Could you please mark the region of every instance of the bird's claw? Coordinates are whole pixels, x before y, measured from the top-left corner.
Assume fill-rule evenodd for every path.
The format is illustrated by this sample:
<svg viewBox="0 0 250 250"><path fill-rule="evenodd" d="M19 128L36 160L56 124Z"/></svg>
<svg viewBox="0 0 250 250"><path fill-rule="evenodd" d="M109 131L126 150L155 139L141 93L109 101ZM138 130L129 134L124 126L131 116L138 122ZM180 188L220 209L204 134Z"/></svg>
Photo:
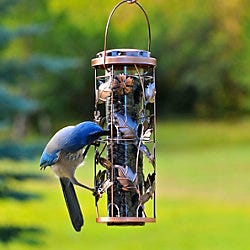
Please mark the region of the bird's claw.
<svg viewBox="0 0 250 250"><path fill-rule="evenodd" d="M107 189L113 185L113 182L110 181L110 179L108 179L105 181L98 187L94 190L93 194L97 199L101 198L103 193L107 191Z"/></svg>

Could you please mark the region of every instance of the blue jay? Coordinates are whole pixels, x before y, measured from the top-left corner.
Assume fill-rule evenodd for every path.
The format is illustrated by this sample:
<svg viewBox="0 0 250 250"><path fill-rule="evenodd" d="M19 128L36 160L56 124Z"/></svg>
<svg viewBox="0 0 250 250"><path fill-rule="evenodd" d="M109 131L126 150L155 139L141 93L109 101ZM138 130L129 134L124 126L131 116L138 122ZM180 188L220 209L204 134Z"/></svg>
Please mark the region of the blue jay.
<svg viewBox="0 0 250 250"><path fill-rule="evenodd" d="M103 135L107 135L108 132L104 130L98 125L95 123L90 121L86 121L76 125L77 126L68 126L63 128L56 133L50 140L46 146L42 154L40 161L40 165L41 169L45 169L48 166L52 166L51 167L54 172L59 178L60 182L63 192L67 207L73 226L76 231L80 231L84 223L84 221L80 206L77 198L73 184L80 186L89 190L94 191L94 189L90 188L79 182L75 177L75 171L78 166L83 162L89 148L91 144L101 136ZM85 147L85 150L82 149Z"/></svg>

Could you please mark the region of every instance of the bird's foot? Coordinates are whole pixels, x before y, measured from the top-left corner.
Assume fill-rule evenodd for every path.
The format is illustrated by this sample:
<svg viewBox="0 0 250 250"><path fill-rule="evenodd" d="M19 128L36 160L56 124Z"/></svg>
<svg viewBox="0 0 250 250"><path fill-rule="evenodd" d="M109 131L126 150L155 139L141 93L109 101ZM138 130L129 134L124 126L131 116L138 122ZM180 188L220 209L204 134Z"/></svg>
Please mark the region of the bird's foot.
<svg viewBox="0 0 250 250"><path fill-rule="evenodd" d="M40 170L45 170L47 166L40 166Z"/></svg>
<svg viewBox="0 0 250 250"><path fill-rule="evenodd" d="M74 184L86 189L91 191L94 192L95 190L95 188L91 188L79 182L75 179L73 179L70 181Z"/></svg>
<svg viewBox="0 0 250 250"><path fill-rule="evenodd" d="M107 179L106 181L102 183L102 185L95 189L93 193L93 194L97 199L101 198L103 193L107 191L107 189L113 185L113 182L110 181L110 179Z"/></svg>

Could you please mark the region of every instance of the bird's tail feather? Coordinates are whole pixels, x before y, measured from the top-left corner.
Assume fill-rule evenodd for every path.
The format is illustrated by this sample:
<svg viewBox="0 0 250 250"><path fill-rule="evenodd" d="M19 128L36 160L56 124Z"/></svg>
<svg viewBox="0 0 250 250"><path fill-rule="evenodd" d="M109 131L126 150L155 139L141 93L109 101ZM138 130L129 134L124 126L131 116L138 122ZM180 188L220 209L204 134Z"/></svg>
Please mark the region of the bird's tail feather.
<svg viewBox="0 0 250 250"><path fill-rule="evenodd" d="M83 226L84 222L83 216L81 210L76 194L74 187L69 178L63 177L64 178L60 178L60 181L63 192L67 207L71 220L73 226L76 231L81 231L81 227Z"/></svg>

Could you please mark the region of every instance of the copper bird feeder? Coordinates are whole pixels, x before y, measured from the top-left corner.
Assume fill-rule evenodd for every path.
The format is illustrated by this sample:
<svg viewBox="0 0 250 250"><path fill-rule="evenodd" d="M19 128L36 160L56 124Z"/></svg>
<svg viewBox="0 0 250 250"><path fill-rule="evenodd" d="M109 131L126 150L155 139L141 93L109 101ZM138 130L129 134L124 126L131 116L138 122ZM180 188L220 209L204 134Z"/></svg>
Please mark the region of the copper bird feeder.
<svg viewBox="0 0 250 250"><path fill-rule="evenodd" d="M97 216L96 221L99 223L107 223L107 225L143 225L146 223L156 221L155 195L155 181L156 169L155 160L156 132L155 75L156 59L150 56L150 50L151 38L150 25L147 14L141 4L136 1L121 1L113 8L108 19L105 32L104 51L97 53L96 58L92 59L92 66L95 71L95 103L94 120L111 132L105 139L99 141L95 148L95 186L99 193L96 197L96 208ZM126 3L137 5L143 13L147 21L148 33L148 50L130 49L117 49L107 50L107 40L109 24L114 13L117 8ZM107 199L101 198L103 191L107 191Z"/></svg>

